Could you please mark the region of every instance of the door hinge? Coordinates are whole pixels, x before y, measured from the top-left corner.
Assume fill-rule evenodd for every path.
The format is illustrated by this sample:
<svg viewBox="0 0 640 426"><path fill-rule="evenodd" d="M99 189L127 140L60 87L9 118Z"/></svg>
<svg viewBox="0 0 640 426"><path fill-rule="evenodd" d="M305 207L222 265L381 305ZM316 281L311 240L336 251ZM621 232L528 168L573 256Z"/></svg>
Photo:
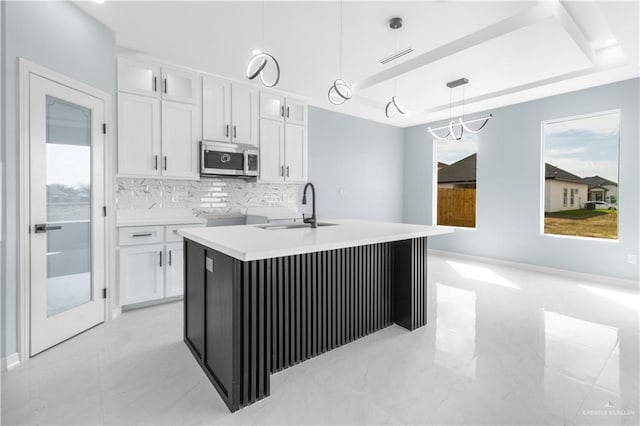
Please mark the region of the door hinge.
<svg viewBox="0 0 640 426"><path fill-rule="evenodd" d="M106 217L107 215L107 207L105 206L104 205L102 209L103 213L103 216Z"/></svg>
<svg viewBox="0 0 640 426"><path fill-rule="evenodd" d="M103 288L102 291L102 298L105 299L107 298L107 288Z"/></svg>
<svg viewBox="0 0 640 426"><path fill-rule="evenodd" d="M106 134L106 123L103 123L102 128L102 133L105 134Z"/></svg>

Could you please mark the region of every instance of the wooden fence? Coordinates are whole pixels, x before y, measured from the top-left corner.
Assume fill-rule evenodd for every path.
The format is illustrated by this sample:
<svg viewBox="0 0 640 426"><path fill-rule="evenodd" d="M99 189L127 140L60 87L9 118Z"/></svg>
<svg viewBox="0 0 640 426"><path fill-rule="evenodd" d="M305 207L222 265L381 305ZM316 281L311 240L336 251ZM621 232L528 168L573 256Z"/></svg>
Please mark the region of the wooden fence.
<svg viewBox="0 0 640 426"><path fill-rule="evenodd" d="M460 188L438 188L437 213L437 225L443 225L469 227L475 227L476 207L476 189Z"/></svg>

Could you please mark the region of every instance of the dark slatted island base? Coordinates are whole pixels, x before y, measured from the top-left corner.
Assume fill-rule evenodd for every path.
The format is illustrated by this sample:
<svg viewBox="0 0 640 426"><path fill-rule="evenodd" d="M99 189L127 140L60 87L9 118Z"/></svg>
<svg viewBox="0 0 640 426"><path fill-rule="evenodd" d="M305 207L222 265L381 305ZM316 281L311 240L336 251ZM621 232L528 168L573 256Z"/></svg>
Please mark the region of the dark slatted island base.
<svg viewBox="0 0 640 426"><path fill-rule="evenodd" d="M427 226L341 220L320 228L273 229L251 225L179 230L185 238L184 247L185 263L184 342L232 412L269 396L271 374L396 323L410 331L426 324L427 288L426 237L452 232Z"/></svg>

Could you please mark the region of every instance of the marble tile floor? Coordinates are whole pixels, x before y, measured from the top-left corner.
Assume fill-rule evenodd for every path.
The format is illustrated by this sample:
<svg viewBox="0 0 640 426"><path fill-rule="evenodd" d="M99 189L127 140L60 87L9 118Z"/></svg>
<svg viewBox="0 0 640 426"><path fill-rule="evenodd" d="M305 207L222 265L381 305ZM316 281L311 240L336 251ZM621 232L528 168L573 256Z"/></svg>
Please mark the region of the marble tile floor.
<svg viewBox="0 0 640 426"><path fill-rule="evenodd" d="M108 424L112 425L259 424L639 424L639 323L640 297L637 291L494 264L429 255L430 300L428 325L411 333L395 325L272 376L270 397L231 415L182 342L182 302L126 312L120 318L94 328L29 360L22 366L2 374L2 424Z"/></svg>

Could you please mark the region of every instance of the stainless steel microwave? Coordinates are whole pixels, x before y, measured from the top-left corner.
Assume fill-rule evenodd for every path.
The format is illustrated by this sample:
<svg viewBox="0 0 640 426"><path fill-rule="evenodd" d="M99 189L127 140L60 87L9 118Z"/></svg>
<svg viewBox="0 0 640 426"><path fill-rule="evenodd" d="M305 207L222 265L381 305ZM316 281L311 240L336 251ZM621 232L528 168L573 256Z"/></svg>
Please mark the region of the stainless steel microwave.
<svg viewBox="0 0 640 426"><path fill-rule="evenodd" d="M259 170L259 152L255 146L229 143L203 141L201 144L200 169L201 175L208 175L246 177L253 177L258 176Z"/></svg>

